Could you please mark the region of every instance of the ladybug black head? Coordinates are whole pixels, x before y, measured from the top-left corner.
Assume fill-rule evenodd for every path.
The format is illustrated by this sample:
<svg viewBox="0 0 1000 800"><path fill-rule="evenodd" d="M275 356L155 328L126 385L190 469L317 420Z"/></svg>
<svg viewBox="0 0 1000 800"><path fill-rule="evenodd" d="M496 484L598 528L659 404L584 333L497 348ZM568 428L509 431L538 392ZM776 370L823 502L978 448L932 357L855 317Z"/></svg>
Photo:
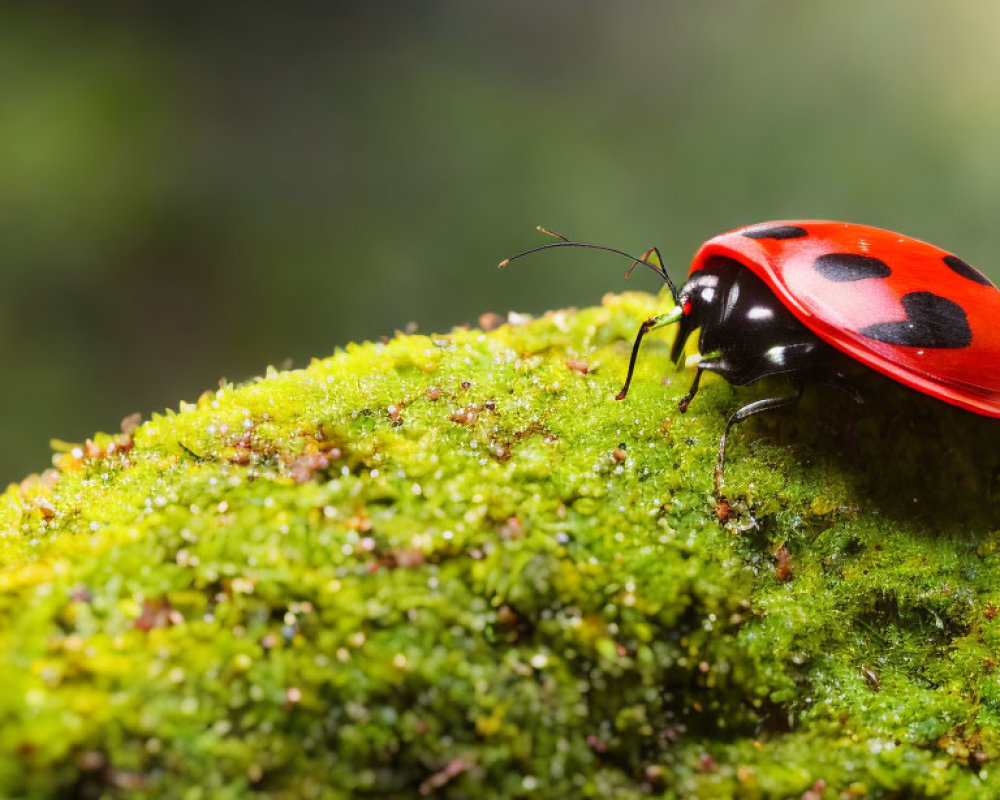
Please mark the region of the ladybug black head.
<svg viewBox="0 0 1000 800"><path fill-rule="evenodd" d="M719 287L720 275L702 271L694 274L681 289L678 300L682 313L670 357L675 363L679 363L687 340L693 332L714 316L714 311L720 299Z"/></svg>

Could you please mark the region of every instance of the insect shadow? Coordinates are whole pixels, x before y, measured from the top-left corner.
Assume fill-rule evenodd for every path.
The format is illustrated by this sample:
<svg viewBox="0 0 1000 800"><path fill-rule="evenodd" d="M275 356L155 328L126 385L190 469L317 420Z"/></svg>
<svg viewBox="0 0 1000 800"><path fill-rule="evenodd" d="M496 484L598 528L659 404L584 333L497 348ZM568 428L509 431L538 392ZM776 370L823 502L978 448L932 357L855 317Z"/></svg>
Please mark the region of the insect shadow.
<svg viewBox="0 0 1000 800"><path fill-rule="evenodd" d="M762 415L743 424L731 442L731 465L760 443L785 446L793 450L792 470L796 459L806 479L830 485L846 484L847 494L856 504L897 520L919 520L933 529L958 525L983 529L1000 526L1000 421L972 414L916 392L866 369L852 379L865 401L860 405L841 392L820 385L808 388L798 406L782 414ZM734 481L730 487L735 495L742 488Z"/></svg>

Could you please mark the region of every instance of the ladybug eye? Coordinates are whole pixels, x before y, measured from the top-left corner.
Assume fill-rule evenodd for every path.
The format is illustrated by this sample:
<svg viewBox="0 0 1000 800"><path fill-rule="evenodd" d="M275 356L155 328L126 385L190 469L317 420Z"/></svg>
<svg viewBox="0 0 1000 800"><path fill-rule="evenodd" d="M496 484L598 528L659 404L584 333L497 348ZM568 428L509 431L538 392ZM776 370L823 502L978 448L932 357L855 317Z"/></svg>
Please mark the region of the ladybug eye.
<svg viewBox="0 0 1000 800"><path fill-rule="evenodd" d="M682 308L682 312L685 316L689 314L691 310L692 305L690 300L685 300Z"/></svg>

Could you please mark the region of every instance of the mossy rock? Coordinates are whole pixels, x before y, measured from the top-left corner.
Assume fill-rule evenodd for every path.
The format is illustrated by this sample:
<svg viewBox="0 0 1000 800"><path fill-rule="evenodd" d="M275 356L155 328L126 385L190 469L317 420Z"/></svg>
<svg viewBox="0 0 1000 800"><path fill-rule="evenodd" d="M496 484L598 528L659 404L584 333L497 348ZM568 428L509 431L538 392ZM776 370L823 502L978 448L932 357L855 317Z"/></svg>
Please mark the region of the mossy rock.
<svg viewBox="0 0 1000 800"><path fill-rule="evenodd" d="M5 797L337 798L342 797L842 798L1000 796L1000 618L999 426L871 376L865 406L818 391L797 409L749 420L733 436L725 506L711 495L715 449L727 412L761 393L710 380L684 416L675 408L691 377L668 364L666 340L649 340L628 401L613 402L636 325L656 304L649 295L608 296L602 306L439 336L399 336L385 343L356 345L305 368L218 390L118 436L103 435L57 456L55 469L10 487L0 503L0 792Z"/></svg>

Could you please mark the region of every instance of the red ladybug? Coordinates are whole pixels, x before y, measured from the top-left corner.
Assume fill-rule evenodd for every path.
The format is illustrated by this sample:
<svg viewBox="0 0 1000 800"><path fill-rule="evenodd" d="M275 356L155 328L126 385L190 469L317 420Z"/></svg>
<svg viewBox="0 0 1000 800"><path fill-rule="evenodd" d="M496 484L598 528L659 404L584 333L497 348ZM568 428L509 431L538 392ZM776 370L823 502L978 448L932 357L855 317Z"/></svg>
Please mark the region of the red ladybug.
<svg viewBox="0 0 1000 800"><path fill-rule="evenodd" d="M1000 292L983 274L958 257L922 241L874 227L827 221L773 221L740 228L706 241L694 256L686 283L677 291L654 247L637 258L611 248L570 241L543 229L560 240L514 256L554 247L579 246L619 253L656 271L669 286L676 306L643 322L635 340L626 381L617 399L625 399L641 340L648 331L673 323L681 324L670 355L679 363L689 335L698 328L700 359L691 389L678 405L683 413L697 392L702 372L711 371L740 387L772 375L788 375L795 394L757 400L732 413L721 436L714 483L720 488L728 435L732 425L758 412L795 404L807 384L823 384L843 390L861 402L861 396L848 380L850 358L920 392L979 414L1000 418Z"/></svg>

